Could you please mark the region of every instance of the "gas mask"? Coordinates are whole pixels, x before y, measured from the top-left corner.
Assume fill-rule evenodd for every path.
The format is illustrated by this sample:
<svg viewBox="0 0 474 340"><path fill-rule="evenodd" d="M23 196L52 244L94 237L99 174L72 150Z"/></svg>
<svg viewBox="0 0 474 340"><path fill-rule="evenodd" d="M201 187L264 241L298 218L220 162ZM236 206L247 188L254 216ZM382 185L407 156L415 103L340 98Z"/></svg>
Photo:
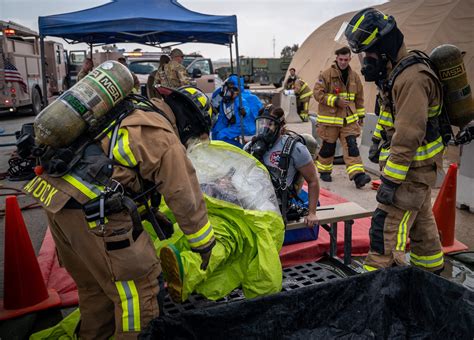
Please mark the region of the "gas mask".
<svg viewBox="0 0 474 340"><path fill-rule="evenodd" d="M261 116L257 117L256 122L256 137L254 140L250 149L250 153L257 159L262 160L265 153L273 146L274 142L278 139L280 132L281 126L281 122L276 118L270 115L265 111Z"/></svg>
<svg viewBox="0 0 474 340"><path fill-rule="evenodd" d="M223 103L227 104L232 102L233 98L234 98L234 94L236 91L236 90L233 83L231 82L226 82L223 87L222 90L221 95Z"/></svg>
<svg viewBox="0 0 474 340"><path fill-rule="evenodd" d="M387 64L388 60L384 54L382 54L377 58L365 56L361 59L361 72L364 76L365 81L370 82L374 82L378 85L386 79L387 75Z"/></svg>

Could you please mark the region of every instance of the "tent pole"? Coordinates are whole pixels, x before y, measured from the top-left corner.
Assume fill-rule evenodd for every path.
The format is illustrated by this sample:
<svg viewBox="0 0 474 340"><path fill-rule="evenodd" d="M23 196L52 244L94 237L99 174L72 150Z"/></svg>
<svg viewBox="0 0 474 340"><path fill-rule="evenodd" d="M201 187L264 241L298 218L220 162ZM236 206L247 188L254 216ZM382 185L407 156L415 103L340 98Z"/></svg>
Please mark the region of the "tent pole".
<svg viewBox="0 0 474 340"><path fill-rule="evenodd" d="M235 73L234 72L233 58L232 51L232 36L229 36L229 44L230 58L230 62L231 74Z"/></svg>
<svg viewBox="0 0 474 340"><path fill-rule="evenodd" d="M240 65L239 55L238 42L238 35L236 32L235 37L236 61L237 72L238 80L239 91L238 93L239 107L241 111L239 112L238 113L240 117L241 137L241 143L243 146L245 142L244 139L244 124L243 120L245 114L250 114L250 112L244 112L242 115L243 108L242 95L242 91L243 85L241 80Z"/></svg>
<svg viewBox="0 0 474 340"><path fill-rule="evenodd" d="M93 57L93 44L91 43L89 44L90 50L90 58L92 61Z"/></svg>
<svg viewBox="0 0 474 340"><path fill-rule="evenodd" d="M43 102L45 108L48 104L47 82L46 73L45 51L44 37L42 34L40 37L40 60L41 64L42 82Z"/></svg>

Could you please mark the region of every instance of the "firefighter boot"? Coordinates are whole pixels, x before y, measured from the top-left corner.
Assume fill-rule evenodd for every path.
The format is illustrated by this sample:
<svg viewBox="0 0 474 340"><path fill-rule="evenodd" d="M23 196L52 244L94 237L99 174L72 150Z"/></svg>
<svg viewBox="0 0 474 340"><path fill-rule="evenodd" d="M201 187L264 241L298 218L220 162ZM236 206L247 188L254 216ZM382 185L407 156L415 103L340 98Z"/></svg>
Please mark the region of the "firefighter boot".
<svg viewBox="0 0 474 340"><path fill-rule="evenodd" d="M355 174L354 181L357 188L361 188L371 181L371 177L364 173L360 173L356 175Z"/></svg>
<svg viewBox="0 0 474 340"><path fill-rule="evenodd" d="M325 182L332 182L332 180L331 173L327 172L324 172L320 173L320 179Z"/></svg>
<svg viewBox="0 0 474 340"><path fill-rule="evenodd" d="M177 303L182 303L182 291L183 285L184 271L179 250L175 246L170 244L162 249L160 253L160 258L162 266L164 276L167 283L167 289L170 296L173 301Z"/></svg>

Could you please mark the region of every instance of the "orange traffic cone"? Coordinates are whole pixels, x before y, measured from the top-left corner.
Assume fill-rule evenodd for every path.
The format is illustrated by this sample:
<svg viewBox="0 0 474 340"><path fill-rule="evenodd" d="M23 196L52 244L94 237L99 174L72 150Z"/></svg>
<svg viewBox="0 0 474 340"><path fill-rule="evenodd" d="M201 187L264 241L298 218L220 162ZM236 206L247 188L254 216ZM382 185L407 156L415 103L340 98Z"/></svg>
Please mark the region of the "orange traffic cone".
<svg viewBox="0 0 474 340"><path fill-rule="evenodd" d="M432 209L438 229L444 253L449 253L468 249L468 247L455 239L455 226L456 202L457 164L453 163L450 166L439 192Z"/></svg>
<svg viewBox="0 0 474 340"><path fill-rule="evenodd" d="M4 281L4 299L0 301L0 320L10 319L16 317L32 312L60 305L60 300L59 296L55 290L48 290L45 285L36 256L17 201L16 196L7 196L5 203L5 224Z"/></svg>

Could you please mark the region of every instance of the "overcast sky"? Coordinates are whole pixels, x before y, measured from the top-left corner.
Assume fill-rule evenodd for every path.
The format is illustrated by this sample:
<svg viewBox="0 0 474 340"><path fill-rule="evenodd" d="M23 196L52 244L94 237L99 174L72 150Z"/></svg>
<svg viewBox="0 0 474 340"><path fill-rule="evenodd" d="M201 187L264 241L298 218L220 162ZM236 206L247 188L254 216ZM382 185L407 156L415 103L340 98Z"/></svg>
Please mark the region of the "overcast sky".
<svg viewBox="0 0 474 340"><path fill-rule="evenodd" d="M239 38L239 51L241 55L249 56L272 57L274 49L277 58L285 45L302 44L313 31L322 24L333 17L343 13L386 2L385 0L245 0L179 0L180 3L191 10L208 14L223 15L237 15ZM108 0L0 0L0 20L12 20L38 31L38 17L75 11L97 6L109 2ZM229 54L228 48L221 46L209 44L186 44L181 47L186 52L197 51L213 59L228 58ZM123 44L118 46L131 50L138 46L130 44ZM70 46L66 49L78 49L78 46ZM275 39L275 48L273 48L273 39ZM143 48L147 50L153 50L149 47Z"/></svg>

